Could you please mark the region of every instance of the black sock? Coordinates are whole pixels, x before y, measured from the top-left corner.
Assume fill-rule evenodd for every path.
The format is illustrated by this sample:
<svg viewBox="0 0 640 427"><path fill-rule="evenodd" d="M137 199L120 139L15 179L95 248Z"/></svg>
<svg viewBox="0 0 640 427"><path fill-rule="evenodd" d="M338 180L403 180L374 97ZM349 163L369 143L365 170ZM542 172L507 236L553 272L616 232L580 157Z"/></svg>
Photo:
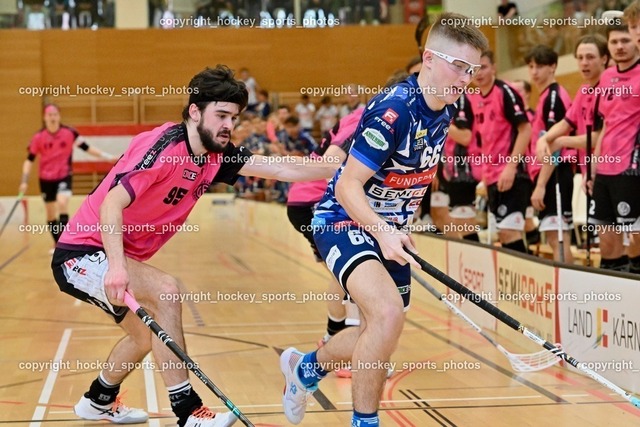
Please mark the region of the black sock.
<svg viewBox="0 0 640 427"><path fill-rule="evenodd" d="M636 274L640 274L640 256L638 256L629 259L630 263L629 264L630 269L628 270L632 273Z"/></svg>
<svg viewBox="0 0 640 427"><path fill-rule="evenodd" d="M464 236L463 237L464 240L474 241L479 242L479 237L477 233L471 233L473 234L468 234Z"/></svg>
<svg viewBox="0 0 640 427"><path fill-rule="evenodd" d="M540 242L540 232L536 229L533 230L528 232L526 232L526 239L528 244L536 244Z"/></svg>
<svg viewBox="0 0 640 427"><path fill-rule="evenodd" d="M527 254L528 254L524 241L522 239L509 243L503 243L502 246L504 248L509 249Z"/></svg>
<svg viewBox="0 0 640 427"><path fill-rule="evenodd" d="M184 426L187 420L196 408L197 409L203 405L202 401L196 391L192 389L191 385L188 380L183 383L169 388L169 397L171 404L172 410L178 418L178 426Z"/></svg>
<svg viewBox="0 0 640 427"><path fill-rule="evenodd" d="M345 319L339 320L335 320L328 316L327 325L327 333L331 336L335 335L346 327L345 323Z"/></svg>
<svg viewBox="0 0 640 427"><path fill-rule="evenodd" d="M58 240L60 235L60 229L59 222L58 220L54 220L52 221L48 221L48 224L49 230L56 244Z"/></svg>
<svg viewBox="0 0 640 427"><path fill-rule="evenodd" d="M608 259L602 258L600 264L600 268L615 271L629 272L629 260L628 256L624 255L620 257L613 259Z"/></svg>
<svg viewBox="0 0 640 427"><path fill-rule="evenodd" d="M110 385L106 383L100 374L92 383L88 392L86 392L84 396L99 405L105 406L110 404L114 402L120 390L120 384L114 385Z"/></svg>
<svg viewBox="0 0 640 427"><path fill-rule="evenodd" d="M67 214L60 214L59 218L59 222L61 227L60 233L60 235L68 223L69 219L69 215Z"/></svg>

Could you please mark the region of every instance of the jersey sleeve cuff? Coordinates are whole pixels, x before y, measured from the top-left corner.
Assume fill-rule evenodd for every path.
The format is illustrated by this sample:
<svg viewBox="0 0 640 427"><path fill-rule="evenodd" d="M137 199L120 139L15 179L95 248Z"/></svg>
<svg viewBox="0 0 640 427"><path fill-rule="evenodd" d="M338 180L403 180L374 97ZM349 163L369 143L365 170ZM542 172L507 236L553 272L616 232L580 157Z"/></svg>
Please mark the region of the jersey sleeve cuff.
<svg viewBox="0 0 640 427"><path fill-rule="evenodd" d="M377 172L380 168L380 166L372 162L372 161L352 147L350 154L367 167L375 172Z"/></svg>

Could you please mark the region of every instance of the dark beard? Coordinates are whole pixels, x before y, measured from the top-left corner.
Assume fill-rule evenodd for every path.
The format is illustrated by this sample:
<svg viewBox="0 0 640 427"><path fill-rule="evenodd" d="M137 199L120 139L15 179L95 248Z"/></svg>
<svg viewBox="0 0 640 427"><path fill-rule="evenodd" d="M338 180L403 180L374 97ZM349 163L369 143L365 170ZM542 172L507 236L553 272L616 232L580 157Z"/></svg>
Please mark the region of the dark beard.
<svg viewBox="0 0 640 427"><path fill-rule="evenodd" d="M197 125L197 131L199 135L202 144L206 151L210 153L220 153L224 152L226 146L214 140L213 136L211 131L204 129L203 125L203 120ZM218 132L218 136L226 136L230 137L230 132L226 131Z"/></svg>

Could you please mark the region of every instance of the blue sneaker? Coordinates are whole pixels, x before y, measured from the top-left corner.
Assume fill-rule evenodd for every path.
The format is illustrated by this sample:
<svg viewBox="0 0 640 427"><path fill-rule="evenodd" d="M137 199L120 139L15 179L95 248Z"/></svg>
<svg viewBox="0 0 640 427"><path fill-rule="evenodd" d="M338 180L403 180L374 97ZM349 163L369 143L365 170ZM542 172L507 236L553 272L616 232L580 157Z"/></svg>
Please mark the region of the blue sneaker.
<svg viewBox="0 0 640 427"><path fill-rule="evenodd" d="M301 422L305 414L308 396L318 389L317 385L310 387L305 387L300 381L297 374L298 366L302 359L304 354L292 347L285 350L280 356L280 368L285 378L285 384L282 401L285 414L289 422L296 425Z"/></svg>

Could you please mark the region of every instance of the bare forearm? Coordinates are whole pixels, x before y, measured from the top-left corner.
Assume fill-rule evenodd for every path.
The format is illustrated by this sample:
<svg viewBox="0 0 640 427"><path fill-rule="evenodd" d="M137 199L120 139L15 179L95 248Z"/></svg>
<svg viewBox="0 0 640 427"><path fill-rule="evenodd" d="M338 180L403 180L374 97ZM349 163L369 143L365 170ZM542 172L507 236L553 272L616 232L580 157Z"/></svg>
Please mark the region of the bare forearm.
<svg viewBox="0 0 640 427"><path fill-rule="evenodd" d="M470 144L472 137L472 132L468 129L462 129L452 124L449 128L449 132L448 134L454 141L460 145L464 146L468 146Z"/></svg>
<svg viewBox="0 0 640 427"><path fill-rule="evenodd" d="M544 163L539 173L538 178L536 185L538 187L545 187L554 171L555 167L552 164Z"/></svg>
<svg viewBox="0 0 640 427"><path fill-rule="evenodd" d="M531 131L531 127L528 123L526 126L519 127L518 133L511 156L513 159L517 159L525 153L528 146L530 142Z"/></svg>
<svg viewBox="0 0 640 427"><path fill-rule="evenodd" d="M316 161L307 157L286 156L280 157L269 157L254 155L250 160L240 171L240 174L246 176L252 176L289 182L309 181L332 178L340 163L329 163L325 160Z"/></svg>
<svg viewBox="0 0 640 427"><path fill-rule="evenodd" d="M21 183L26 184L28 181L32 166L32 162L29 160L25 160L23 164L22 171Z"/></svg>
<svg viewBox="0 0 640 427"><path fill-rule="evenodd" d="M111 267L124 267L126 262L123 245L122 231L123 219L123 209L107 197L100 210L100 224L102 228L101 235L104 249Z"/></svg>

